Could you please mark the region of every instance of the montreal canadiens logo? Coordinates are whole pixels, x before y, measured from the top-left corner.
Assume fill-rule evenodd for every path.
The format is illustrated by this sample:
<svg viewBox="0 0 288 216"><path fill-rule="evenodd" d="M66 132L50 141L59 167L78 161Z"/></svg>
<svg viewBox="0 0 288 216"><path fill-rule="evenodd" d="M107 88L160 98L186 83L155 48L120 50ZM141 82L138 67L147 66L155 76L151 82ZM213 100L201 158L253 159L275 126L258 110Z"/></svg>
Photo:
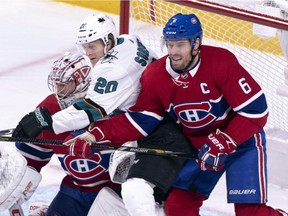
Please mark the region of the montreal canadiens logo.
<svg viewBox="0 0 288 216"><path fill-rule="evenodd" d="M174 106L174 111L179 118L182 124L189 128L195 129L204 127L215 121L216 118L217 117L210 113L210 111L212 107L210 103L208 102L201 102L197 103L190 103L182 104Z"/></svg>
<svg viewBox="0 0 288 216"><path fill-rule="evenodd" d="M103 173L106 169L100 163L102 159L100 155L95 153L91 159L84 159L71 156L68 155L64 158L63 163L66 168L66 169L71 175L80 180L88 180L93 178Z"/></svg>
<svg viewBox="0 0 288 216"><path fill-rule="evenodd" d="M191 22L192 24L196 24L197 22L196 18L192 17L194 18L191 18Z"/></svg>

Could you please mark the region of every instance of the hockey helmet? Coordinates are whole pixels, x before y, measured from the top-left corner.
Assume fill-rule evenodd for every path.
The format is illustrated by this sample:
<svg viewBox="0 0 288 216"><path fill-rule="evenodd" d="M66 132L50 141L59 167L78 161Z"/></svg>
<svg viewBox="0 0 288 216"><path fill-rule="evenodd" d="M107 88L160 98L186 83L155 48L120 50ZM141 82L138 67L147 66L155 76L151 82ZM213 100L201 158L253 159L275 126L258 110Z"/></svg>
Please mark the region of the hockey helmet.
<svg viewBox="0 0 288 216"><path fill-rule="evenodd" d="M192 14L186 14L178 13L169 19L165 26L163 30L163 39L164 41L169 40L179 40L188 39L190 40L193 47L194 47L196 39L196 38L200 38L200 43L201 45L203 34L201 24L199 20L196 15Z"/></svg>
<svg viewBox="0 0 288 216"><path fill-rule="evenodd" d="M110 16L101 13L97 15L95 14L90 15L86 18L84 20L80 26L78 30L78 37L77 44L81 44L80 45L84 44L89 43L98 39L101 39L106 47L108 44L108 35L111 34L113 35L114 41L116 44L118 35L116 27L113 20Z"/></svg>
<svg viewBox="0 0 288 216"><path fill-rule="evenodd" d="M81 53L75 52L76 53L67 52L61 57L53 63L51 72L48 77L48 86L50 90L54 92L58 99L60 101L65 99L67 101L70 99L74 101L76 99L81 98L85 96L91 81L91 65L90 61L87 56L86 56ZM57 85L62 84L64 85L74 80L76 86L74 91L69 95L63 95L57 92ZM68 104L71 105L71 102Z"/></svg>

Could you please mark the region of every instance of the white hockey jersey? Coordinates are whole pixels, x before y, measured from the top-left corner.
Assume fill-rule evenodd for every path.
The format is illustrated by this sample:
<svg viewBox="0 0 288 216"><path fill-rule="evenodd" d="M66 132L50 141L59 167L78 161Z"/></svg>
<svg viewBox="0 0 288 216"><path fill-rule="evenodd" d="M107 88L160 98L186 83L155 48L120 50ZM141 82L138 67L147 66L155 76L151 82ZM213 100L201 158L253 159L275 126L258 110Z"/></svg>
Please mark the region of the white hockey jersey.
<svg viewBox="0 0 288 216"><path fill-rule="evenodd" d="M92 79L86 97L78 100L71 106L61 111L56 113L52 116L53 124L53 129L56 134L79 129L86 127L92 122L100 120L106 116L111 114L114 110L119 109L125 111L136 102L137 97L140 91L140 84L139 80L143 72L147 65L157 58L156 54L145 46L137 36L133 35L120 35L116 46L107 53L104 57L99 60L92 70Z"/></svg>

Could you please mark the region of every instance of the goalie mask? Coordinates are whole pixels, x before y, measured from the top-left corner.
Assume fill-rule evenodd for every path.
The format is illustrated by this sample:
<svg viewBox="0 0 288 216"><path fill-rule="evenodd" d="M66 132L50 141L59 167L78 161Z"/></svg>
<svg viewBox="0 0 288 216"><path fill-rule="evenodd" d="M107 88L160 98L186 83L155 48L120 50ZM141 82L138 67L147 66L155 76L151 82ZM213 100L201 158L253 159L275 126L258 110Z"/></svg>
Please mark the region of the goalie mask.
<svg viewBox="0 0 288 216"><path fill-rule="evenodd" d="M86 95L91 79L90 70L91 72L91 63L87 57L79 53L72 53L68 52L70 53L65 53L62 57L55 61L52 66L52 69L48 77L48 86L50 90L54 92L58 100L61 109L64 109L73 104L77 99L82 98Z"/></svg>
<svg viewBox="0 0 288 216"><path fill-rule="evenodd" d="M116 27L112 18L107 15L103 14L102 14L97 15L93 14L84 19L84 20L80 26L80 27L78 31L78 37L77 44L80 45L86 44L92 42L96 40L101 39L106 47L110 44L108 38L109 34L112 34L114 40L114 44L116 43L117 39L118 36Z"/></svg>

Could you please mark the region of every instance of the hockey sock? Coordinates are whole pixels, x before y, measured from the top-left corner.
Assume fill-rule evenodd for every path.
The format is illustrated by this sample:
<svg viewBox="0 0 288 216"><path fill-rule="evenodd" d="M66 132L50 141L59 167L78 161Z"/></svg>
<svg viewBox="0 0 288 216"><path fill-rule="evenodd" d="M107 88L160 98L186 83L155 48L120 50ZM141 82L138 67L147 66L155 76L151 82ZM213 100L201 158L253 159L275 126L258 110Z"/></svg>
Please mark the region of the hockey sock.
<svg viewBox="0 0 288 216"><path fill-rule="evenodd" d="M167 215L168 216L180 216L178 215L185 216L199 216L200 207L202 206L204 200L206 199L205 196L196 192L187 191L175 188L173 188L168 197L165 203L165 211Z"/></svg>

